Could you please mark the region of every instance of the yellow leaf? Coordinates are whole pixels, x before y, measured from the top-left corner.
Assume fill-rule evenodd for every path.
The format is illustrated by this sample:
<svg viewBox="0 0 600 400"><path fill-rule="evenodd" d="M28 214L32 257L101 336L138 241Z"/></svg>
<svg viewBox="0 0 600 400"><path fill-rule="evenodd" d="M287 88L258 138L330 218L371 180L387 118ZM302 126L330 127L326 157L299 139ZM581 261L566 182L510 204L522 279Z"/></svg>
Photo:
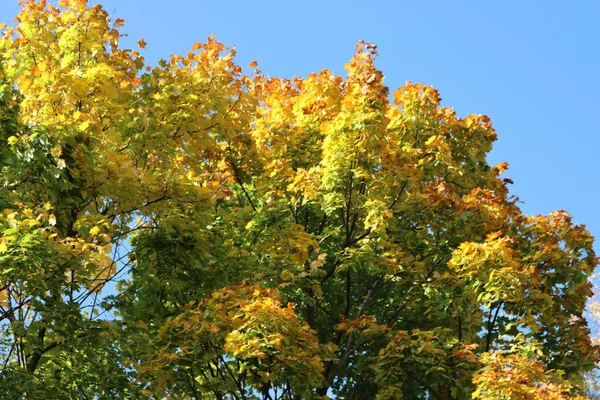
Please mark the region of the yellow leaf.
<svg viewBox="0 0 600 400"><path fill-rule="evenodd" d="M81 131L85 131L89 128L90 124L89 121L85 121L80 124L79 123L79 128Z"/></svg>
<svg viewBox="0 0 600 400"><path fill-rule="evenodd" d="M0 253L4 253L8 250L7 245L5 239L2 239L0 242Z"/></svg>
<svg viewBox="0 0 600 400"><path fill-rule="evenodd" d="M219 160L218 164L218 168L221 170L227 170L229 169L229 165L226 161L222 159L223 160Z"/></svg>
<svg viewBox="0 0 600 400"><path fill-rule="evenodd" d="M18 139L16 136L10 136L7 141L8 141L9 145L13 145L17 144L19 140Z"/></svg>
<svg viewBox="0 0 600 400"><path fill-rule="evenodd" d="M439 145L443 140L443 136L433 135L426 141L425 145L428 146L435 145Z"/></svg>
<svg viewBox="0 0 600 400"><path fill-rule="evenodd" d="M141 40L138 40L138 45L140 48L141 49L145 49L147 44L143 39L139 39Z"/></svg>
<svg viewBox="0 0 600 400"><path fill-rule="evenodd" d="M90 229L90 234L92 235L96 235L100 233L100 228L98 226L94 226L94 227Z"/></svg>
<svg viewBox="0 0 600 400"><path fill-rule="evenodd" d="M62 154L62 150L61 146L57 145L52 148L50 152L51 152L51 155L57 158L61 156Z"/></svg>
<svg viewBox="0 0 600 400"><path fill-rule="evenodd" d="M18 84L19 89L24 91L28 89L33 83L33 81L29 79L25 78L24 78L20 80L19 85Z"/></svg>
<svg viewBox="0 0 600 400"><path fill-rule="evenodd" d="M502 232L492 232L486 235L486 241L490 241L494 240L498 238L502 235Z"/></svg>

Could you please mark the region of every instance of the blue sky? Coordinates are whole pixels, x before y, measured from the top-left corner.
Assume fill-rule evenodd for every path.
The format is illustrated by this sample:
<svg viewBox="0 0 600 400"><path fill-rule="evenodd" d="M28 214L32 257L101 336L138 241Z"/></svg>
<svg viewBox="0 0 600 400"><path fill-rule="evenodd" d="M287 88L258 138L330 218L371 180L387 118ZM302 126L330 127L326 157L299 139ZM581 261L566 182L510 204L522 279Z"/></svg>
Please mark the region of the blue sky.
<svg viewBox="0 0 600 400"><path fill-rule="evenodd" d="M434 86L439 89L445 105L453 107L462 117L472 113L488 114L494 123L500 138L488 160L492 163L507 161L512 165L506 175L515 181L511 192L524 200L523 209L528 214L546 213L558 209L567 209L578 223L585 223L596 236L600 237L600 192L598 178L600 137L595 119L600 111L600 58L598 50L600 3L593 1L410 1L287 1L121 0L99 0L110 14L127 20L122 32L130 34L124 45L130 45L142 37L148 44L145 55L150 65L172 53L185 53L194 42L203 41L213 32L220 41L237 48L239 64L246 66L249 61L257 60L261 69L270 76L301 76L325 68L344 74L343 66L352 56L355 44L360 38L377 44L380 55L377 65L385 73L387 85L393 90L408 80ZM0 21L9 22L18 10L17 0L0 0Z"/></svg>

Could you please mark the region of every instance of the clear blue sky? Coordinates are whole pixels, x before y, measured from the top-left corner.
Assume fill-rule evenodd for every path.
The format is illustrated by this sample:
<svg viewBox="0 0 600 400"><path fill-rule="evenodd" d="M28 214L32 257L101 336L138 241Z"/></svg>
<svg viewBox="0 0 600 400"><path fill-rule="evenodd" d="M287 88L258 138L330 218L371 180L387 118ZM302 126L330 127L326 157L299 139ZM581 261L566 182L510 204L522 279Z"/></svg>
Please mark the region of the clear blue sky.
<svg viewBox="0 0 600 400"><path fill-rule="evenodd" d="M600 136L595 120L600 112L600 58L598 51L600 2L592 1L410 1L297 1L111 0L93 0L102 3L109 13L125 19L126 46L143 37L148 44L145 56L150 64L173 53L185 53L192 44L214 33L219 40L238 49L238 63L245 67L250 60L257 60L261 69L270 76L300 76L326 68L343 75L343 66L352 56L355 42L364 39L379 45L378 65L392 90L409 80L438 87L445 105L454 107L461 117L476 112L490 116L500 136L489 162L509 161L511 167L506 175L515 181L511 191L524 201L523 210L531 215L564 208L600 238L600 183L598 179ZM18 10L17 0L0 0L0 21L9 22Z"/></svg>

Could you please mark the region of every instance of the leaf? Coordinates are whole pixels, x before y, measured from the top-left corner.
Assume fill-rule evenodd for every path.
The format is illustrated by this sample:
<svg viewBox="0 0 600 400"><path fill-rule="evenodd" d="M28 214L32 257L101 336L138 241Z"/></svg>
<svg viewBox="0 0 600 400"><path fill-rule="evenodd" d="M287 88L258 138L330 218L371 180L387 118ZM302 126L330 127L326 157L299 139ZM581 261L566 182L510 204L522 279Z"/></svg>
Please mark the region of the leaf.
<svg viewBox="0 0 600 400"><path fill-rule="evenodd" d="M116 18L113 25L115 29L118 29L124 26L125 25L125 21L121 18Z"/></svg>
<svg viewBox="0 0 600 400"><path fill-rule="evenodd" d="M287 270L284 270L280 275L280 277L282 281L286 281L293 280L294 276L294 275L291 271Z"/></svg>

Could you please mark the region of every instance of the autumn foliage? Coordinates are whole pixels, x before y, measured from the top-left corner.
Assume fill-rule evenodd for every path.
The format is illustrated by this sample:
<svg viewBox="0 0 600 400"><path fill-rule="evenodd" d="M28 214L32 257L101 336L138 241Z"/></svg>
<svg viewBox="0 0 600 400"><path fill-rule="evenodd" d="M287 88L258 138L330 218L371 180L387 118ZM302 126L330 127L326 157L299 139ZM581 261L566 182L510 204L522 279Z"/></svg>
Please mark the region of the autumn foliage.
<svg viewBox="0 0 600 400"><path fill-rule="evenodd" d="M132 51L120 45L122 21L84 0L26 1L14 26L3 27L0 48L0 398L65 399L159 398L288 399L335 397L353 399L565 399L584 395L583 378L599 359L583 310L592 293L589 279L597 263L591 234L564 211L535 216L524 216L501 176L508 164L489 166L485 158L497 136L488 117L475 115L459 118L451 108L440 106L440 94L432 87L409 83L390 94L381 71L375 67L376 47L361 41L342 78L326 70L299 79L266 78L253 62L247 74L234 61L235 51L211 38L184 54L148 67L140 53L147 44L141 39Z"/></svg>

